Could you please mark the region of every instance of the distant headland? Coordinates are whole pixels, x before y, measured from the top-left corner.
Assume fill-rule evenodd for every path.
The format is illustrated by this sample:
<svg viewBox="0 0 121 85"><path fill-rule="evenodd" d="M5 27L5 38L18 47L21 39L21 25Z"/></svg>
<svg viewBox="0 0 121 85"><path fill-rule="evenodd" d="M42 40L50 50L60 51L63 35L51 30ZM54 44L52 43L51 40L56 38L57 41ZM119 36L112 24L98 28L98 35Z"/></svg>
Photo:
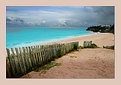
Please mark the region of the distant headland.
<svg viewBox="0 0 121 85"><path fill-rule="evenodd" d="M114 35L114 23L113 25L105 26L97 25L99 26L91 26L86 29L88 31L98 32L103 33L113 33Z"/></svg>

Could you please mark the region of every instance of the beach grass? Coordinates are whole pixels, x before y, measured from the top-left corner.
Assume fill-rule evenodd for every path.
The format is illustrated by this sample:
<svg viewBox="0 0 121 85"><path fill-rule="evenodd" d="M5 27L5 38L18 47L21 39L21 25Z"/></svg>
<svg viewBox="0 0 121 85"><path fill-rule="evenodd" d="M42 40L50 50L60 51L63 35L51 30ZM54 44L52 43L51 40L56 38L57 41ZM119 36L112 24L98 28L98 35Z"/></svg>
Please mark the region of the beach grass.
<svg viewBox="0 0 121 85"><path fill-rule="evenodd" d="M48 70L53 67L58 66L62 65L60 64L62 63L57 63L54 61L50 61L52 62L49 62L43 66L36 68L35 71L38 71L36 72L44 70Z"/></svg>
<svg viewBox="0 0 121 85"><path fill-rule="evenodd" d="M103 46L103 48L110 49L114 50L114 45L110 46Z"/></svg>

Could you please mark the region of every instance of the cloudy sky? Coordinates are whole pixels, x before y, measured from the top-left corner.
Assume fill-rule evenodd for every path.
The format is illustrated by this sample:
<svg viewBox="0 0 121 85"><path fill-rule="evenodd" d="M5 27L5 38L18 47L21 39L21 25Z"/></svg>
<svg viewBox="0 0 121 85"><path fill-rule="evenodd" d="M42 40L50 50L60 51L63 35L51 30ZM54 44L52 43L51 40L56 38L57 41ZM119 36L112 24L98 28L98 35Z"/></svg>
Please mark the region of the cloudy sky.
<svg viewBox="0 0 121 85"><path fill-rule="evenodd" d="M6 23L7 27L16 26L32 26L49 27L79 27L95 25L109 25L114 24L114 7L112 6L7 6L6 9Z"/></svg>

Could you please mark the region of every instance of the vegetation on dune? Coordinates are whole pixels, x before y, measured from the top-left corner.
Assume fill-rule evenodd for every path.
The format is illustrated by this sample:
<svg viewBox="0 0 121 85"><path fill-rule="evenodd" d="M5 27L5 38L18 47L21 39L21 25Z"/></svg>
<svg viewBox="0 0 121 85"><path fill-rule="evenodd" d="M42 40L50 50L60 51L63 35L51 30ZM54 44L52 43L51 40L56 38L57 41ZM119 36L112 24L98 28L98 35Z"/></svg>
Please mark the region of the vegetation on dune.
<svg viewBox="0 0 121 85"><path fill-rule="evenodd" d="M103 48L111 49L114 50L114 45L110 46L103 46Z"/></svg>
<svg viewBox="0 0 121 85"><path fill-rule="evenodd" d="M83 49L84 47L83 46L79 46L78 49Z"/></svg>
<svg viewBox="0 0 121 85"><path fill-rule="evenodd" d="M70 58L77 58L77 56L70 56Z"/></svg>
<svg viewBox="0 0 121 85"><path fill-rule="evenodd" d="M77 50L78 48L78 44L74 44L74 50Z"/></svg>
<svg viewBox="0 0 121 85"><path fill-rule="evenodd" d="M97 45L93 43L94 44L92 44L89 46L83 48L98 48L98 46Z"/></svg>
<svg viewBox="0 0 121 85"><path fill-rule="evenodd" d="M57 52L57 56L54 58L58 58L62 56L63 55L61 50L59 49Z"/></svg>
<svg viewBox="0 0 121 85"><path fill-rule="evenodd" d="M100 48L94 43L91 42L93 41L84 41L83 46L79 46L78 49L91 48Z"/></svg>
<svg viewBox="0 0 121 85"><path fill-rule="evenodd" d="M52 62L49 62L43 66L39 67L34 71L37 71L48 70L53 67L61 65L61 63L57 63L54 61L50 61Z"/></svg>
<svg viewBox="0 0 121 85"><path fill-rule="evenodd" d="M89 31L97 32L106 33L113 33L114 35L114 25L107 26L103 26L99 25L100 26L92 26L87 28L86 30Z"/></svg>
<svg viewBox="0 0 121 85"><path fill-rule="evenodd" d="M91 48L98 48L98 46L97 45L93 43L92 45L91 43Z"/></svg>
<svg viewBox="0 0 121 85"><path fill-rule="evenodd" d="M93 41L84 41L83 46L83 48L97 48L99 47L95 44L91 42Z"/></svg>

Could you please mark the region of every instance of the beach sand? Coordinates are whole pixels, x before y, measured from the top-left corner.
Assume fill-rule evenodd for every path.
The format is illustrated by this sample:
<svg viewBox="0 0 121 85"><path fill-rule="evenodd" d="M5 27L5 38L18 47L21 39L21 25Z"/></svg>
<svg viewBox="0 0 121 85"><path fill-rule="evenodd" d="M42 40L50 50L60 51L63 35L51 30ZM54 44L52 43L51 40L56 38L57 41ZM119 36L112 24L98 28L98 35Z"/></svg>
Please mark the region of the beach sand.
<svg viewBox="0 0 121 85"><path fill-rule="evenodd" d="M48 44L46 45L50 44L63 43L76 42L76 41L79 42L79 46L82 46L84 41L91 41L96 44L96 45L100 47L114 45L114 34L110 33L98 33L96 34L89 35L83 36L78 36L66 39L57 41L56 42L52 42L41 44L43 45Z"/></svg>
<svg viewBox="0 0 121 85"><path fill-rule="evenodd" d="M64 78L69 79L67 78L72 79L76 78L78 79L85 78L89 79L106 78L114 78L114 50L109 49L105 49L101 47L105 46L109 46L114 45L114 35L110 33L100 33L98 34L86 36L80 36L63 40L56 42L47 43L47 44L60 43L65 43L70 42L79 41L79 45L83 45L83 42L87 40L87 41L91 41L96 44L96 45L100 47L100 48L94 48L80 49L77 51L72 52L65 55L60 58L55 60L55 62L60 63L62 64L60 66L56 66L48 70L44 71L35 72L35 71L30 72L27 74L21 77L22 78L56 78L62 79Z"/></svg>

